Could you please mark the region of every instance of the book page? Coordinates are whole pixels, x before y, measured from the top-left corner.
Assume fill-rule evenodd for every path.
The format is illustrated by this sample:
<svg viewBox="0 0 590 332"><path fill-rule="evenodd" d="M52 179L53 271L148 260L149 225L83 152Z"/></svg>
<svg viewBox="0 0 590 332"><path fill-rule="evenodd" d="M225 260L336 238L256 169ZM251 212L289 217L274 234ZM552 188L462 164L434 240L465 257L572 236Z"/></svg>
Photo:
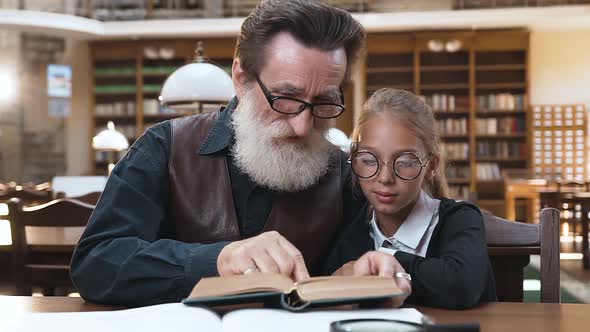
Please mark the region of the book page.
<svg viewBox="0 0 590 332"><path fill-rule="evenodd" d="M393 295L398 295L402 293L394 281L392 277L362 276L364 277L332 276L330 277L317 277L297 283L297 290L300 297L304 300L311 301L323 299L346 298L356 298Z"/></svg>
<svg viewBox="0 0 590 332"><path fill-rule="evenodd" d="M244 275L238 275L222 277L216 277L202 278L193 289L188 298L201 298L216 297L228 295L233 295L257 292L275 291L286 292L291 289L294 285L293 281L288 277L277 274L251 273Z"/></svg>
<svg viewBox="0 0 590 332"><path fill-rule="evenodd" d="M132 331L151 332L176 331L207 331L214 332L221 331L221 321L218 315L209 310L195 307L186 306L180 303L165 304L149 306L140 308L112 311L53 313L31 313L14 317L6 317L2 319L0 330L5 331L34 332L57 332L72 331L95 332L128 332Z"/></svg>
<svg viewBox="0 0 590 332"><path fill-rule="evenodd" d="M227 332L237 331L246 332L275 332L280 330L282 332L327 332L330 328L330 323L340 320L367 318L389 319L417 323L422 323L422 319L423 315L417 310L412 308L404 308L400 309L355 310L327 311L320 311L300 313L295 313L283 310L275 309L246 309L234 311L227 314L223 317L223 324L222 331Z"/></svg>

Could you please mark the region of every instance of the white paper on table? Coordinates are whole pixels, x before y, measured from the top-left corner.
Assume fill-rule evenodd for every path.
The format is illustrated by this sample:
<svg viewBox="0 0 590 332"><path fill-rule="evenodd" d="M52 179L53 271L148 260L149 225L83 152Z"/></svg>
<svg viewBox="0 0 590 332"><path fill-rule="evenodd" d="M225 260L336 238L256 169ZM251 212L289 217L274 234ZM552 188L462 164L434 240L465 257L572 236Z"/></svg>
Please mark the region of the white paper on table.
<svg viewBox="0 0 590 332"><path fill-rule="evenodd" d="M244 309L231 312L224 315L223 320L215 313L206 309L187 306L180 303L172 303L131 309L112 311L53 313L31 313L5 319L0 324L0 330L28 332L63 332L67 331L102 332L108 331L119 332L140 331L144 332L183 331L205 331L209 332L240 331L253 331L260 332L281 330L281 332L300 331L311 332L318 331L329 331L329 324L334 321L347 319L370 318L392 319L418 323L422 322L422 314L415 309L406 308L402 309L356 310L330 311L321 311L301 313L295 313L277 309Z"/></svg>
<svg viewBox="0 0 590 332"><path fill-rule="evenodd" d="M3 329L5 322L1 323L0 330L5 331L34 332L63 332L67 331L86 332L126 332L137 331L146 332L155 331L159 332L172 331L221 331L221 322L219 316L213 312L205 309L189 307L179 303L172 303L138 308L112 311L52 313L33 313L22 315L8 324L9 328Z"/></svg>
<svg viewBox="0 0 590 332"><path fill-rule="evenodd" d="M329 311L321 311L300 313L296 313L278 309L244 309L231 312L225 315L223 319L223 331L264 332L278 331L283 332L328 332L330 324L335 321L343 320L367 318L387 319L418 323L422 323L422 319L423 315L417 310L412 308L404 308L402 309L351 310Z"/></svg>

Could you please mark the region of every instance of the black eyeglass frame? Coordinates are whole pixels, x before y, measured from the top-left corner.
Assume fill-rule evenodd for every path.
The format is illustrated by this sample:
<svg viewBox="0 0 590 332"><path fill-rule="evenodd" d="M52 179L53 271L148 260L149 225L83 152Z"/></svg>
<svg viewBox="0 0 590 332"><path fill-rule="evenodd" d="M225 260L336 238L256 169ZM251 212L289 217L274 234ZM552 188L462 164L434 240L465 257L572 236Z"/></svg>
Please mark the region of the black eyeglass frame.
<svg viewBox="0 0 590 332"><path fill-rule="evenodd" d="M373 177L379 173L381 169L381 164L386 165L391 164L391 169L392 167L394 173L399 179L407 181L411 181L419 177L422 172L422 169L429 166L429 162L432 156L432 153L428 153L424 160L412 152L404 152L400 154L391 162L386 162L379 160L376 155L371 152L362 150L364 151L356 151L347 159L347 163L351 164L351 168L355 175L357 175L359 178L368 179ZM411 155L418 159L420 163L420 169L418 173L415 177L411 178L405 178L399 175L395 169L394 165L398 159L405 155ZM362 176L357 173L352 166L352 160L361 153L365 154L369 154L374 157L377 162L377 169L372 175L368 176Z"/></svg>
<svg viewBox="0 0 590 332"><path fill-rule="evenodd" d="M343 86L339 86L340 96L340 104L330 103L309 103L305 101L295 98L283 96L277 96L273 95L263 83L260 79L258 74L255 75L256 80L267 100L272 109L278 113L291 115L298 114L302 112L309 107L312 115L318 118L327 119L335 118L341 115L346 109L344 102L344 95L342 87ZM297 112L290 113L281 111L274 107L274 102L278 100L289 100L294 101L302 103ZM314 106L334 106L340 108L340 112L336 115L328 117L319 116L314 113Z"/></svg>

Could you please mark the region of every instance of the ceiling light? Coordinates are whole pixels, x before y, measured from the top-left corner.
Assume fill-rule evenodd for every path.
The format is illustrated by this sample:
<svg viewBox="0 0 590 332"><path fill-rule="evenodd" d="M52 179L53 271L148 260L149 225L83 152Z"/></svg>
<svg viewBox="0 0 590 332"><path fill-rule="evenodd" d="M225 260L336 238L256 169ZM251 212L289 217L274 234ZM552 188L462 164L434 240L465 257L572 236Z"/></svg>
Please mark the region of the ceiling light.
<svg viewBox="0 0 590 332"><path fill-rule="evenodd" d="M451 39L445 43L445 50L448 52L456 52L460 50L462 45L462 43L460 40L456 39Z"/></svg>
<svg viewBox="0 0 590 332"><path fill-rule="evenodd" d="M442 40L437 39L433 39L429 41L427 45L429 50L433 51L434 52L441 52L443 51L445 46Z"/></svg>

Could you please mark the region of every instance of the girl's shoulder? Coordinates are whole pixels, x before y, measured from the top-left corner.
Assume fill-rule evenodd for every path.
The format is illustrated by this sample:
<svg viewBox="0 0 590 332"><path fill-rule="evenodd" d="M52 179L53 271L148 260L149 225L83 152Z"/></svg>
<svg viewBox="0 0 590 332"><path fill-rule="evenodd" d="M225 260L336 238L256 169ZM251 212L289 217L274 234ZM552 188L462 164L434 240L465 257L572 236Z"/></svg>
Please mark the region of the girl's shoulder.
<svg viewBox="0 0 590 332"><path fill-rule="evenodd" d="M467 218L471 220L476 219L483 221L483 217L481 212L479 208L475 205L466 201L457 201L453 199L446 198L442 198L440 203L439 210L439 219L462 219Z"/></svg>

